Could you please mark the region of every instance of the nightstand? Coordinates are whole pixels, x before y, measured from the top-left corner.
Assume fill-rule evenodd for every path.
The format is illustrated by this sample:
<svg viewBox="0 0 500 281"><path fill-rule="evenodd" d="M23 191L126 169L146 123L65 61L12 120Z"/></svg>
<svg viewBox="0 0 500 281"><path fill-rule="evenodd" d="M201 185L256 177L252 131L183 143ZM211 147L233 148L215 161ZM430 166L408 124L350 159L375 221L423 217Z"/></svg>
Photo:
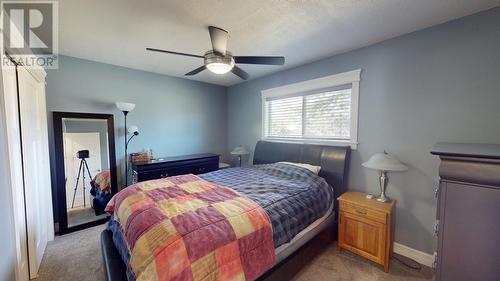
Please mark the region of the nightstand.
<svg viewBox="0 0 500 281"><path fill-rule="evenodd" d="M389 263L392 252L392 248L394 232L394 213L395 201L383 203L372 199L367 199L365 193L357 192L346 192L338 198L339 202L339 222L338 247L340 252L343 249L347 250L380 264L384 266L384 272L389 272Z"/></svg>

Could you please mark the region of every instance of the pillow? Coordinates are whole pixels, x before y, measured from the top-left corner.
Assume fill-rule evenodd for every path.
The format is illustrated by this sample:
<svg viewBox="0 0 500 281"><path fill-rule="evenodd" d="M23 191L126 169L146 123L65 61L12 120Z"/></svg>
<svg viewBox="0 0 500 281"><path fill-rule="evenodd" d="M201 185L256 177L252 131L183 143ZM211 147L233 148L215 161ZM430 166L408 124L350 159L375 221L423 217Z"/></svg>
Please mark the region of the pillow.
<svg viewBox="0 0 500 281"><path fill-rule="evenodd" d="M320 166L316 166L304 163L300 163L286 162L277 162L280 163L292 165L299 167L304 168L311 171L312 172L317 175L318 175L321 168Z"/></svg>

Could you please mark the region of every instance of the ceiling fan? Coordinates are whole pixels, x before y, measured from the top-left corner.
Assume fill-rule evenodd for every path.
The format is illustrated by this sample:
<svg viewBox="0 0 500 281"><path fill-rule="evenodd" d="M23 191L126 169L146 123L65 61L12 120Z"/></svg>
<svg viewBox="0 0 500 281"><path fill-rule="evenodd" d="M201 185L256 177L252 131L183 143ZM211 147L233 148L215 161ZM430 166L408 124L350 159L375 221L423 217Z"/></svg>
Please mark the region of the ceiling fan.
<svg viewBox="0 0 500 281"><path fill-rule="evenodd" d="M283 56L234 56L226 49L229 36L228 32L220 28L212 26L208 27L213 49L206 52L203 56L199 55L177 52L153 48L147 48L145 50L186 56L204 59L204 65L185 74L187 76L192 76L206 69L216 74L224 74L230 71L239 77L245 80L249 78L249 74L234 64L249 64L272 65L284 65L285 59Z"/></svg>

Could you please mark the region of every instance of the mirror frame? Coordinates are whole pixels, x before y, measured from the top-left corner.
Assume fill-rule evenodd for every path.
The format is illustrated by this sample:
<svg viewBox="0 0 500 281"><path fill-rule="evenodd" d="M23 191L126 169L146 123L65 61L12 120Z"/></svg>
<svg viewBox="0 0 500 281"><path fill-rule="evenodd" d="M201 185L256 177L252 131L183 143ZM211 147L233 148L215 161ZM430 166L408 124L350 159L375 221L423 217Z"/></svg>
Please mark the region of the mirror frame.
<svg viewBox="0 0 500 281"><path fill-rule="evenodd" d="M115 145L115 137L114 118L113 114L89 113L67 112L53 112L53 125L54 133L55 155L56 181L56 193L58 213L59 233L64 234L94 226L101 224L109 220L109 215L101 219L69 227L68 225L65 180L64 153L63 132L63 128L62 124L63 118L86 119L100 119L107 120L109 165L111 181L111 191L112 195L116 194L118 190L117 181L116 152Z"/></svg>

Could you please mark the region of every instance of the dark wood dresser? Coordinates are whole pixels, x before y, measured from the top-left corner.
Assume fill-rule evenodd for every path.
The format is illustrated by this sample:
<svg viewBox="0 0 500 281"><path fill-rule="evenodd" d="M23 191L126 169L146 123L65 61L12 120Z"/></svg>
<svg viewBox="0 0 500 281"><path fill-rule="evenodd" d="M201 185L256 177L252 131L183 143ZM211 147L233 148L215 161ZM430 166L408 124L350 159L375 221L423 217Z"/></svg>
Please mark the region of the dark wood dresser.
<svg viewBox="0 0 500 281"><path fill-rule="evenodd" d="M438 242L436 266L436 281L449 281L500 280L500 145L460 144L438 143L431 153L440 157L441 161L439 170L440 184L436 193L438 197L436 233L438 237Z"/></svg>
<svg viewBox="0 0 500 281"><path fill-rule="evenodd" d="M208 153L206 154L184 155L185 156L166 157L144 162L136 162L132 163L132 181L133 183L183 174L200 174L218 170L219 164L219 155Z"/></svg>

